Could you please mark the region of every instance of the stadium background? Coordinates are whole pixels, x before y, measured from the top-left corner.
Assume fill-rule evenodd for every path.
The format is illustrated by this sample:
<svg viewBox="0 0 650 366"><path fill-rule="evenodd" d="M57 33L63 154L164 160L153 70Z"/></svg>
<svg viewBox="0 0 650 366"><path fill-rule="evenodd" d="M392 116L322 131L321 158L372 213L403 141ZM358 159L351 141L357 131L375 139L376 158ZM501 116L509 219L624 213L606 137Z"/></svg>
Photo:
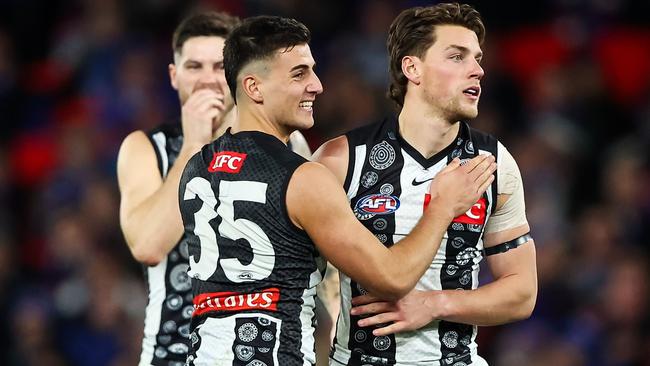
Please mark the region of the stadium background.
<svg viewBox="0 0 650 366"><path fill-rule="evenodd" d="M296 17L313 30L312 48L325 91L315 103L316 127L306 133L312 149L330 137L389 112L392 106L383 96L387 84L386 29L399 10L427 1L314 1L280 0L259 1L85 0L67 1L3 0L0 5L0 285L0 365L135 365L138 359L146 294L140 267L130 257L118 226L118 194L114 167L120 141L133 129L148 129L179 114L178 101L168 82L167 65L171 61L170 39L174 26L191 8L222 9L240 16L273 14ZM480 328L480 350L493 365L613 366L650 365L648 230L650 223L650 172L648 163L650 135L650 5L649 1L598 0L549 0L536 2L471 2L482 12L487 28L485 71L479 117L472 125L494 133L507 145L519 163L525 185L528 216L538 249L539 293L536 309L531 319L507 326Z"/></svg>

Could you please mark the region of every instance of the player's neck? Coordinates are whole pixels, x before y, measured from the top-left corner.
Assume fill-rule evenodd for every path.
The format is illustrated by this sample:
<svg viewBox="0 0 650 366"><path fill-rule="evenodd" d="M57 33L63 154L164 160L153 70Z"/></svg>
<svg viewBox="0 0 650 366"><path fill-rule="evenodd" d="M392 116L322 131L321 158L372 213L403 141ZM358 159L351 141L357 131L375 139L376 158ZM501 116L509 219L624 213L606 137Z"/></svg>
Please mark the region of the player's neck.
<svg viewBox="0 0 650 366"><path fill-rule="evenodd" d="M445 148L454 141L458 134L460 123L456 122L451 122L434 113L431 113L429 106L420 106L412 101L405 100L404 106L398 117L399 125L399 133L410 145L426 158L431 157Z"/></svg>
<svg viewBox="0 0 650 366"><path fill-rule="evenodd" d="M279 124L275 123L265 114L263 109L259 108L248 108L243 106L238 108L236 117L234 119L232 126L232 133L235 133L243 131L259 131L274 136L286 144L292 131L286 131Z"/></svg>
<svg viewBox="0 0 650 366"><path fill-rule="evenodd" d="M218 128L214 131L213 135L213 139L217 139L219 137L223 135L228 128L233 126L235 120L237 115L237 107L232 107L223 116Z"/></svg>

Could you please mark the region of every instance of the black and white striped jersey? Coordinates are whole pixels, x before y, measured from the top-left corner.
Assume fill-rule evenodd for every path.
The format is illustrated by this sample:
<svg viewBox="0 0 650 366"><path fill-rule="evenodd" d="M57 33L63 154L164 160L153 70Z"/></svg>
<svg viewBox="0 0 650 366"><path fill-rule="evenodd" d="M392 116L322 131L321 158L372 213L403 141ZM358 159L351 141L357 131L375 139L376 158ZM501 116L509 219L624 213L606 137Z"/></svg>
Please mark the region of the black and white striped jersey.
<svg viewBox="0 0 650 366"><path fill-rule="evenodd" d="M294 153L277 138L260 132L250 131L231 134L229 129L225 134L203 149L188 162L181 180L179 198L184 225L189 244L190 264L189 274L192 279L194 310L191 326L191 350L188 359L188 365L274 365L278 366L311 365L315 363L314 342L314 312L316 285L321 281L325 265L308 235L293 224L287 213L286 194L289 181L295 170L307 160Z"/></svg>
<svg viewBox="0 0 650 366"><path fill-rule="evenodd" d="M189 254L186 238L182 236L177 244L157 266L144 266L149 293L145 316L144 335L142 345L142 351L139 365L170 366L184 366L189 346L189 332L191 315L193 311L190 279L187 275ZM159 168L162 178L165 179L180 151L183 140L181 125L163 125L147 133L156 153Z"/></svg>
<svg viewBox="0 0 650 366"><path fill-rule="evenodd" d="M455 157L465 160L480 154L498 154L500 144L495 138L471 128L465 122L460 122L459 134L449 146L428 159L424 157L399 135L398 121L394 118L388 118L381 122L353 130L346 134L349 146L349 162L345 185L350 204L357 218L388 247L407 236L417 223L430 199L428 193L431 180ZM484 365L484 361L477 355L476 330L474 326L437 320L415 332L406 332L388 336L373 336L371 328L357 327L358 317L350 316L350 299L366 292L360 285L341 273L341 306L332 353L332 364L357 365ZM450 224L435 258L416 286L417 290L473 289L478 287L479 264L483 245L482 237L486 222L495 209L497 184L496 180L473 207Z"/></svg>

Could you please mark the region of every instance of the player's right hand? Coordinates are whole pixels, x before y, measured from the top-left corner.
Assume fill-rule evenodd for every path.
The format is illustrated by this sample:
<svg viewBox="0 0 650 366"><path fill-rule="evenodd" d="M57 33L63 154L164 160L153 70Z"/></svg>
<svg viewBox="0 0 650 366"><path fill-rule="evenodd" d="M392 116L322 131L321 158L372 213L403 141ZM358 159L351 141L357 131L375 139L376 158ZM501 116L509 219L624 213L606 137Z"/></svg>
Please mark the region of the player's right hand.
<svg viewBox="0 0 650 366"><path fill-rule="evenodd" d="M225 110L224 95L214 90L207 88L202 88L192 93L182 107L182 125L184 137L184 145L202 146L212 141L214 121L220 119Z"/></svg>
<svg viewBox="0 0 650 366"><path fill-rule="evenodd" d="M494 180L494 174L496 167L495 159L493 155L479 155L461 165L460 160L456 158L437 174L430 187L431 201L430 206L444 207L452 212L454 218L463 214L475 204Z"/></svg>

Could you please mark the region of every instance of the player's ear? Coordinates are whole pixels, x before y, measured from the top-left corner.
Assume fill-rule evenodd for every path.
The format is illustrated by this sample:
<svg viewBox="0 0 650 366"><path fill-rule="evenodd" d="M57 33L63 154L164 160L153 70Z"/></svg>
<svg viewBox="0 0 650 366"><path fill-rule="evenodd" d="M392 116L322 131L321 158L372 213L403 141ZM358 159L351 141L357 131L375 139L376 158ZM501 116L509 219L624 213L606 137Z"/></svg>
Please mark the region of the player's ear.
<svg viewBox="0 0 650 366"><path fill-rule="evenodd" d="M171 86L176 90L178 90L178 84L176 79L177 69L176 71L176 66L174 63L170 63L168 66L168 70L170 79Z"/></svg>
<svg viewBox="0 0 650 366"><path fill-rule="evenodd" d="M401 64L402 71L405 76L409 81L415 83L413 84L419 85L421 81L421 62L419 58L415 56L403 56Z"/></svg>
<svg viewBox="0 0 650 366"><path fill-rule="evenodd" d="M250 74L244 76L241 83L244 93L252 100L257 103L263 103L263 97L260 86L261 86L261 80L254 75Z"/></svg>

